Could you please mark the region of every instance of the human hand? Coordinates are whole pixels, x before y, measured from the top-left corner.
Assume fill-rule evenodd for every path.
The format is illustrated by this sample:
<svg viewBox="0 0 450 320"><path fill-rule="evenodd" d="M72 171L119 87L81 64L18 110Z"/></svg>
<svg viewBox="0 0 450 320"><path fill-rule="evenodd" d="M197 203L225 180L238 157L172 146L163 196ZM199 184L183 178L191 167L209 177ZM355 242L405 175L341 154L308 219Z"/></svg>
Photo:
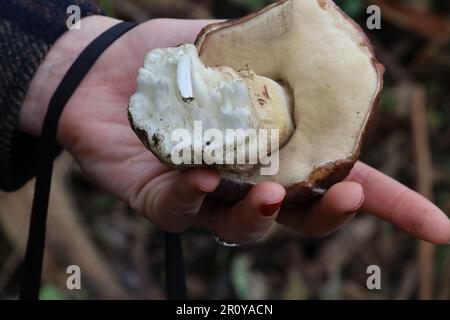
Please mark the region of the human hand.
<svg viewBox="0 0 450 320"><path fill-rule="evenodd" d="M143 146L129 126L127 115L127 106L129 98L136 89L136 77L146 52L157 47L166 47L194 41L201 28L212 21L188 21L164 19L156 19L143 24L128 32L106 50L84 79L66 106L59 123L58 140L75 158L86 175L103 188L124 201L164 230L174 232L180 232L192 226L207 228L228 241L241 243L252 242L263 237L275 220L307 234L321 236L331 233L353 217L359 209L392 223L419 238L436 243L450 243L450 222L444 213L426 199L392 179L360 162L354 168L347 179L329 189L322 198L306 208L278 210L286 193L283 187L275 183L266 182L256 185L243 200L233 206L223 205L207 195L215 189L219 182L219 175L211 169L194 169L182 173L171 170L160 163L156 157ZM105 17L93 16L82 20L82 29L69 31L61 37L49 53L33 79L21 111L19 125L22 130L35 135L39 135L49 100L59 82L82 49L98 35L120 21Z"/></svg>

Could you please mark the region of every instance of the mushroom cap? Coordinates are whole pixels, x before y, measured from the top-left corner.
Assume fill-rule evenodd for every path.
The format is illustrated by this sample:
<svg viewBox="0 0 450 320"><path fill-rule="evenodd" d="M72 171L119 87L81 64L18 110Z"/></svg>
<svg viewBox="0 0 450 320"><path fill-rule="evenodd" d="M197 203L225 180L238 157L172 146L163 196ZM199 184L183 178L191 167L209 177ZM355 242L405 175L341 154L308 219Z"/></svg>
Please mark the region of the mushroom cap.
<svg viewBox="0 0 450 320"><path fill-rule="evenodd" d="M211 66L225 65L236 70L250 68L257 74L280 82L289 87L293 94L296 130L288 142L279 152L279 172L272 176L262 176L257 168L249 172L235 173L221 172L222 180L215 194L225 199L235 201L241 199L252 186L262 181L274 181L284 186L287 191L286 202L301 203L325 192L328 188L346 177L359 157L362 141L375 106L378 102L383 84L384 67L376 59L372 45L362 29L331 0L282 0L246 17L210 25L204 28L195 41L200 57L205 64Z"/></svg>

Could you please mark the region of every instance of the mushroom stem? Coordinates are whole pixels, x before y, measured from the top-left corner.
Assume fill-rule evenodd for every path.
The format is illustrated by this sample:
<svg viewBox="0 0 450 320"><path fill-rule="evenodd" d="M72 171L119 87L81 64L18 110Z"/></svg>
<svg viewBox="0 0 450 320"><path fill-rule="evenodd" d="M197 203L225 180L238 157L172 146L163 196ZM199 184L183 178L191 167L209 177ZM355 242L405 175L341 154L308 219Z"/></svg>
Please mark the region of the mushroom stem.
<svg viewBox="0 0 450 320"><path fill-rule="evenodd" d="M185 103L189 103L194 100L192 84L191 73L191 61L189 55L183 55L180 59L177 65L177 84L181 98Z"/></svg>
<svg viewBox="0 0 450 320"><path fill-rule="evenodd" d="M279 145L283 146L289 139L295 128L292 116L292 101L290 93L285 87L269 78L257 75L249 68L238 71L226 66L208 68L200 59L196 48L192 45L184 45L177 48L180 52L176 64L176 82L182 101L186 103L193 103L195 93L195 104L203 106L210 105L210 95L220 96L226 99L237 99L235 107L247 109L254 117L254 123L260 128L280 130ZM224 112L234 113L236 112L226 104L220 106L220 110L229 110ZM246 93L250 101L242 99L244 93L239 91L238 86L242 91L244 85ZM170 54L168 50L163 54ZM219 88L220 92L214 92Z"/></svg>

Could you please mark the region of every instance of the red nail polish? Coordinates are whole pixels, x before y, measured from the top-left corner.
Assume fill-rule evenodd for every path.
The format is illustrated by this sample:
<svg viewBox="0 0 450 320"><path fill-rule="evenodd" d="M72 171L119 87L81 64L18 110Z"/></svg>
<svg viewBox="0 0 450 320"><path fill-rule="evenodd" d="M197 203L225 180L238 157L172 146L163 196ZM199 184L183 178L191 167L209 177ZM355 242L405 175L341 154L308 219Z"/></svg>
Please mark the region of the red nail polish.
<svg viewBox="0 0 450 320"><path fill-rule="evenodd" d="M264 216L269 217L275 214L276 211L281 207L283 200L279 200L281 201L275 203L269 204L262 204L260 208L260 213Z"/></svg>

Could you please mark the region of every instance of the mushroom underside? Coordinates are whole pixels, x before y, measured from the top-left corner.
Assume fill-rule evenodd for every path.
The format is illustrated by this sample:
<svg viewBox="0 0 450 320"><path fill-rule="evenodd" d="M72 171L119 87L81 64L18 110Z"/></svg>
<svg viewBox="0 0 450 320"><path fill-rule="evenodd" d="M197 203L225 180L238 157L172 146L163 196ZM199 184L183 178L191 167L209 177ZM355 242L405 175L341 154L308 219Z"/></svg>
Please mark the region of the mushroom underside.
<svg viewBox="0 0 450 320"><path fill-rule="evenodd" d="M282 82L292 90L294 102L294 119L296 130L288 142L279 152L279 172L275 175L262 177L257 170L240 174L222 173L222 182L217 193L233 200L240 199L252 186L261 181L275 181L285 186L288 192L287 199L300 202L322 193L332 185L345 178L358 158L363 137L374 107L378 101L381 89L384 67L376 61L371 44L361 28L338 8L332 1L320 0L285 0L277 3L247 17L208 26L202 31L196 42L200 57L206 65L225 65L238 70L247 66L259 75Z"/></svg>

